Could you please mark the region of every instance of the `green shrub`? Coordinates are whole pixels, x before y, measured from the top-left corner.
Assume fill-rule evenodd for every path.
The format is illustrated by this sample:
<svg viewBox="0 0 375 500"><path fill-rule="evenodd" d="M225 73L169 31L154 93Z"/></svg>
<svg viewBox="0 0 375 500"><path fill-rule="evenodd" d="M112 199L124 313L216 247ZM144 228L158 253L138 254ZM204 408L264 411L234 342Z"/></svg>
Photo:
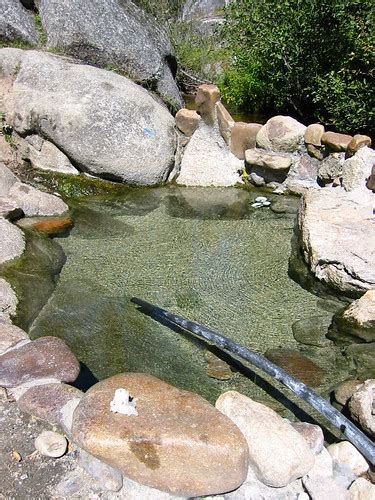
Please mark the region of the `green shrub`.
<svg viewBox="0 0 375 500"><path fill-rule="evenodd" d="M283 112L289 112L307 121L315 119L348 131L363 130L374 131L374 90L373 79L374 65L373 4L371 0L272 0L237 0L226 9L226 19L221 34L230 53L230 62L220 82L220 86L226 101L249 110Z"/></svg>

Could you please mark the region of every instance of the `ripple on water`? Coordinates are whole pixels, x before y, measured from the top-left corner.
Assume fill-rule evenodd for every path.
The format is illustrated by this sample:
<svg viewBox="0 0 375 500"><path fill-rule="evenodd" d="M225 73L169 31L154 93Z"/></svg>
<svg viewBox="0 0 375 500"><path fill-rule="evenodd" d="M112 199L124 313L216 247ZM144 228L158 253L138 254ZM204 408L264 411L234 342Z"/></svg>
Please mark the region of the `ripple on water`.
<svg viewBox="0 0 375 500"><path fill-rule="evenodd" d="M319 299L302 288L288 277L288 260L294 221L289 215L277 214L268 209L254 209L250 206L257 194L238 189L170 188L136 191L122 198L98 199L83 203L75 208L75 226L70 236L59 240L67 256L67 260L54 293L33 325L32 336L56 335L64 339L99 380L124 370L148 372L180 387L198 392L211 400L224 390L237 389L251 395L260 395L260 388L237 372L230 380L220 381L208 377L206 371L205 347L200 341L175 333L137 311L129 301L132 296L138 296L210 327L259 352L278 347L299 348L292 334L292 323L321 312Z"/></svg>

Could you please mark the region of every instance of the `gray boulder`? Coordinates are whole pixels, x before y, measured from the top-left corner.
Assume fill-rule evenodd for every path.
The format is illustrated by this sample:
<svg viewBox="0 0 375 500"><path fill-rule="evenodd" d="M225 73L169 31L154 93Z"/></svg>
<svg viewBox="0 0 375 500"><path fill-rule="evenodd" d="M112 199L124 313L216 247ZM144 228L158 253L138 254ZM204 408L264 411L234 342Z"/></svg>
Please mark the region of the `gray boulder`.
<svg viewBox="0 0 375 500"><path fill-rule="evenodd" d="M7 281L0 277L0 323L11 323L11 317L15 315L18 303L17 297L11 286Z"/></svg>
<svg viewBox="0 0 375 500"><path fill-rule="evenodd" d="M197 30L203 34L208 34L212 32L216 25L223 21L223 11L225 7L231 3L231 0L187 0L183 7L182 14L182 20L186 22L190 22L194 24Z"/></svg>
<svg viewBox="0 0 375 500"><path fill-rule="evenodd" d="M25 215L30 216L49 216L62 214L68 211L68 206L58 197L48 193L42 192L35 188L26 184L17 181L11 188L9 192L9 198L15 202L21 208Z"/></svg>
<svg viewBox="0 0 375 500"><path fill-rule="evenodd" d="M4 219L0 218L0 264L16 258L21 256L25 248L25 242L24 238L23 233L20 229L8 221Z"/></svg>
<svg viewBox="0 0 375 500"><path fill-rule="evenodd" d="M11 170L10 170L2 163L0 163L0 196L6 196L8 193L10 189L18 180Z"/></svg>
<svg viewBox="0 0 375 500"><path fill-rule="evenodd" d="M166 179L174 163L175 141L174 120L171 114L144 89L123 76L87 65L77 64L65 58L35 51L24 51L21 56L17 50L17 54L9 53L13 61L19 61L19 69L10 91L4 100L7 119L18 133L23 136L37 133L54 144L77 167L91 174L136 185L150 185L160 183ZM0 51L0 64L9 54L6 48Z"/></svg>
<svg viewBox="0 0 375 500"><path fill-rule="evenodd" d="M0 7L0 40L5 42L22 41L33 45L37 45L39 41L38 33L31 13L26 10L22 5L19 0L1 0Z"/></svg>
<svg viewBox="0 0 375 500"><path fill-rule="evenodd" d="M73 0L66 2L59 0L39 0L38 6L43 26L47 35L47 49L56 49L90 63L103 67L115 69L125 73L138 82L144 83L172 102L176 108L180 108L183 103L174 78L176 71L176 60L167 34L144 12L129 0Z"/></svg>
<svg viewBox="0 0 375 500"><path fill-rule="evenodd" d="M298 237L303 256L311 271L316 278L345 295L353 297L358 297L368 290L375 288L375 235L371 213L373 204L372 193L359 191L350 193L346 192L341 188L326 188L319 190L309 190L302 199L298 215Z"/></svg>

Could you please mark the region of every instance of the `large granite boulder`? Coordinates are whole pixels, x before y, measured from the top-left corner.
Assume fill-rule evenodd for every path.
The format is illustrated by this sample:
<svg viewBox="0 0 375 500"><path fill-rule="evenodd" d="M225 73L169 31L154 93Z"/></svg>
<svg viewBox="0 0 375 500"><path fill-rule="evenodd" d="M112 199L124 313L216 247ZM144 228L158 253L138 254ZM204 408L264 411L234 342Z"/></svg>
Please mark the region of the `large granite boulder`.
<svg viewBox="0 0 375 500"><path fill-rule="evenodd" d="M350 191L357 189L366 189L366 182L371 175L373 166L375 165L375 151L367 146L364 146L355 153L355 155L345 161L342 170L342 176L343 178L342 183L345 190Z"/></svg>
<svg viewBox="0 0 375 500"><path fill-rule="evenodd" d="M306 441L299 432L294 429L290 424L271 409L235 391L230 391L221 395L216 402L216 406L222 413L230 418L237 425L244 435L249 445L250 461L250 467L255 473L258 479L268 486L279 488L286 486L295 480L305 475L314 466L314 457Z"/></svg>
<svg viewBox="0 0 375 500"><path fill-rule="evenodd" d="M0 8L0 41L8 42L19 41L34 45L38 44L39 38L37 30L31 13L25 9L19 0L2 0Z"/></svg>
<svg viewBox="0 0 375 500"><path fill-rule="evenodd" d="M58 50L92 64L117 70L123 72L136 81L141 82L156 90L178 108L182 107L182 100L174 78L177 67L176 60L168 36L161 27L156 24L153 19L129 0L71 0L65 3L58 0L39 0L38 5L42 23L47 35L47 48Z"/></svg>
<svg viewBox="0 0 375 500"><path fill-rule="evenodd" d="M175 141L174 121L172 115L144 89L123 76L90 66L74 63L68 59L45 53L3 48L0 52L0 66L5 59L7 72L11 74L12 66L19 68L11 89L4 100L7 119L18 133L24 136L38 133L51 142L70 159L74 165L91 174L136 185L150 185L160 183L166 179L174 163Z"/></svg>
<svg viewBox="0 0 375 500"><path fill-rule="evenodd" d="M297 230L299 242L303 257L315 277L344 295L358 297L368 290L375 288L375 234L372 217L373 195L369 190L365 191L347 192L340 188L314 190L307 192L303 198L299 209Z"/></svg>
<svg viewBox="0 0 375 500"><path fill-rule="evenodd" d="M175 495L194 497L231 491L241 485L246 477L248 465L248 449L244 437L235 425L205 400L198 395L178 389L148 374L127 373L114 376L95 385L86 393L74 412L72 432L74 441L89 453L124 473L124 475L143 484L169 492ZM126 389L135 400L137 415L127 415L110 411L110 404L118 388Z"/></svg>

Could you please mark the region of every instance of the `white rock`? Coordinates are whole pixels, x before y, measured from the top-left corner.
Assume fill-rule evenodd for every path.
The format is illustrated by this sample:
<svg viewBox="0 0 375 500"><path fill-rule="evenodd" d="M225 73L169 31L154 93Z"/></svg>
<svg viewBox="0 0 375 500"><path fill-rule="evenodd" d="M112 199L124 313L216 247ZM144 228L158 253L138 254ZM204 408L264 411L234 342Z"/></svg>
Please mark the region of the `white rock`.
<svg viewBox="0 0 375 500"><path fill-rule="evenodd" d="M243 162L237 158L232 154L217 128L208 126L202 121L190 140L185 150L181 163L180 173L177 179L177 183L181 185L194 186L232 186L242 182L238 172L243 170Z"/></svg>
<svg viewBox="0 0 375 500"><path fill-rule="evenodd" d="M276 488L283 487L306 474L314 465L314 457L305 440L290 424L269 408L235 391L230 391L221 395L216 402L216 407L233 421L245 436L249 447L250 465L259 480L265 484Z"/></svg>
<svg viewBox="0 0 375 500"><path fill-rule="evenodd" d="M359 478L355 481L354 481L349 490L350 496L350 500L375 500L375 485L370 483L370 482L363 478Z"/></svg>
<svg viewBox="0 0 375 500"><path fill-rule="evenodd" d="M138 416L138 412L136 408L136 400L132 398L127 390L122 388L120 388L115 391L114 399L110 403L110 408L111 412L131 416Z"/></svg>
<svg viewBox="0 0 375 500"><path fill-rule="evenodd" d="M340 500L349 500L349 492L339 484L335 482L333 478L327 478L323 477L319 478L311 478L307 474L302 480L303 484L305 487L311 499L312 500L331 500L335 499Z"/></svg>
<svg viewBox="0 0 375 500"><path fill-rule="evenodd" d="M375 151L369 147L365 146L358 151L354 156L345 161L343 166L342 185L346 191L359 190L367 190L366 183L371 174L372 168L375 162Z"/></svg>
<svg viewBox="0 0 375 500"><path fill-rule="evenodd" d="M335 460L340 463L348 465L355 475L359 476L364 473L369 469L369 465L363 456L359 452L350 442L346 441L342 441L342 442L331 445L327 448L333 460Z"/></svg>
<svg viewBox="0 0 375 500"><path fill-rule="evenodd" d="M38 436L35 441L35 447L41 454L45 456L54 458L58 458L64 455L67 449L68 444L66 438L61 435L51 431L45 431Z"/></svg>
<svg viewBox="0 0 375 500"><path fill-rule="evenodd" d="M349 409L352 416L361 426L366 432L375 437L375 416L374 412L375 392L375 379L368 379L353 394L349 402Z"/></svg>
<svg viewBox="0 0 375 500"><path fill-rule="evenodd" d="M255 200L255 202L259 202L261 203L269 201L267 199L267 197L261 196L258 197Z"/></svg>

